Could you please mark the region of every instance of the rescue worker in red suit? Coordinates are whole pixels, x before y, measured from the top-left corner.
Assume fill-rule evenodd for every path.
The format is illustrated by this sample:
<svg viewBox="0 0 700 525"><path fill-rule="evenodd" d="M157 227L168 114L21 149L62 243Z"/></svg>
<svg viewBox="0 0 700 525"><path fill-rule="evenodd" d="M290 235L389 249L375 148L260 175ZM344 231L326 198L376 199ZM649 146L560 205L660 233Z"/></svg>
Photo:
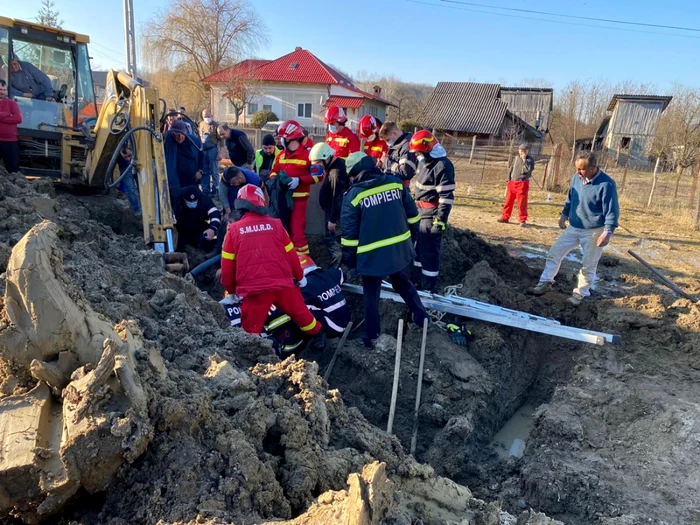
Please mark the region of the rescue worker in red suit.
<svg viewBox="0 0 700 525"><path fill-rule="evenodd" d="M358 126L358 136L365 141L363 149L364 153L376 159L378 168L383 169L389 150L387 142L379 137L379 133L382 123L372 115L366 115L360 119Z"/></svg>
<svg viewBox="0 0 700 525"><path fill-rule="evenodd" d="M295 283L306 285L305 277L293 245L280 220L267 216L264 194L261 189L252 185L245 185L239 191L234 207L244 216L229 226L223 246L221 264L221 283L230 295L237 295L244 299L241 310L241 326L248 333L260 335L272 304L276 305L291 317L304 333L312 336L320 332L322 327L306 306L301 292Z"/></svg>
<svg viewBox="0 0 700 525"><path fill-rule="evenodd" d="M326 135L326 143L330 145L336 152L336 157L345 159L352 153L360 151L360 142L358 136L347 127L346 124L348 119L343 109L337 106L330 106L328 109L324 118L324 122L328 125L328 131Z"/></svg>
<svg viewBox="0 0 700 525"><path fill-rule="evenodd" d="M311 163L309 159L310 149L302 145L305 139L304 130L298 122L291 120L283 122L279 127L278 131L284 150L277 156L269 178L274 178L283 173L292 180L288 187L292 190L293 204L290 221L289 233L297 253L301 255L309 254L309 248L305 233L307 216L307 207L312 185L321 181L323 177L322 173L311 173Z"/></svg>

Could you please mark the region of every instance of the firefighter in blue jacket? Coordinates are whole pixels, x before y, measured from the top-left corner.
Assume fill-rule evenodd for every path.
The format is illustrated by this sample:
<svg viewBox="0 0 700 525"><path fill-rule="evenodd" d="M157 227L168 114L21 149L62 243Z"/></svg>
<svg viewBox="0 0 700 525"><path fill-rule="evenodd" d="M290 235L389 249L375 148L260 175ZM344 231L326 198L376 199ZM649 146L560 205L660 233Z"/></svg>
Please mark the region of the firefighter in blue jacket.
<svg viewBox="0 0 700 525"><path fill-rule="evenodd" d="M415 199L420 215L420 223L417 246L417 256L414 264L422 276L422 289L436 294L440 264L440 255L442 238L454 200L455 180L453 163L446 157L445 149L429 131L421 130L412 135L409 150L415 154L419 163L415 183Z"/></svg>
<svg viewBox="0 0 700 525"><path fill-rule="evenodd" d="M428 315L410 278L410 271L415 255L411 234L417 229L420 216L408 190L398 178L381 172L376 166L376 160L361 152L355 152L347 158L346 165L352 184L344 196L341 219L343 258L346 265L362 277L366 336L362 341L370 348L380 333L379 301L382 279L389 275L394 290L399 293L413 314L413 321L420 326Z"/></svg>

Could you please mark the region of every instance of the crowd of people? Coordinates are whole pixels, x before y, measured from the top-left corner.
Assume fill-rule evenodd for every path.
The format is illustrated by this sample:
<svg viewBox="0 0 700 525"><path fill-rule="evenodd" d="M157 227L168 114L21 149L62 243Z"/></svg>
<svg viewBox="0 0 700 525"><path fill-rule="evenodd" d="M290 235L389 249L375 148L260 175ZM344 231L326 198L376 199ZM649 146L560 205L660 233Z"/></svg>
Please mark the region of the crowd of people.
<svg viewBox="0 0 700 525"><path fill-rule="evenodd" d="M384 279L400 294L419 326L428 316L417 291L437 293L442 239L454 201L455 170L443 147L432 133L426 130L402 132L395 123L364 115L353 132L343 109L332 105L325 114L326 140L315 145L298 121L284 121L274 134L263 135L260 149L255 149L244 132L214 121L211 110L205 109L198 126L187 117L185 107L169 110L163 126L165 159L178 236L177 252L189 245L212 255L222 253L221 280L228 296L223 300L232 322L248 332L270 336L281 353L301 351L309 341L322 347L326 337L340 337L351 318L340 286L348 275L362 279L365 329L363 343L370 348L379 335L379 298ZM574 248L581 247L583 258L578 284L568 301L577 306L589 295L596 278L597 265L618 224L619 210L615 181L599 168L593 152L579 154L559 226L565 230L550 249L540 281L529 292L538 296L549 292L563 260ZM499 222L508 223L517 201L520 226L526 226L529 182L536 164L524 143L509 169L505 203ZM17 125L23 120L18 106L8 95L8 84L0 79L0 158L10 172L20 171ZM322 270L312 261L306 230L309 200L315 184L319 184L318 202L324 213L325 243L330 256L330 269ZM140 213L136 179L131 175L123 178L121 187L135 212ZM38 92L43 83L32 77L32 69L21 63L15 73L22 72L30 93L48 98L49 92ZM127 145L117 160L122 173L131 163L132 153ZM219 173L222 150L226 151L231 165Z"/></svg>

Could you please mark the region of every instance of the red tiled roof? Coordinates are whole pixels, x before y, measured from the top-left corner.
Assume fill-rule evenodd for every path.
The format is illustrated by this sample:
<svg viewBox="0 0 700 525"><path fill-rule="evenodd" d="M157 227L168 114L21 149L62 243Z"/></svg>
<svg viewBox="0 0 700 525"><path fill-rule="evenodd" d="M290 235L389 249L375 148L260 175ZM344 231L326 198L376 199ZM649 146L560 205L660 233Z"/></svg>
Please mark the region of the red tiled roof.
<svg viewBox="0 0 700 525"><path fill-rule="evenodd" d="M359 97L337 96L330 96L324 104L324 107L337 106L343 108L358 108L362 106L365 97L361 96Z"/></svg>
<svg viewBox="0 0 700 525"><path fill-rule="evenodd" d="M202 79L201 82L208 83L225 82L231 78L239 78L247 74L252 74L253 71L261 66L272 61L265 59L247 59L230 67L217 72Z"/></svg>
<svg viewBox="0 0 700 525"><path fill-rule="evenodd" d="M323 62L307 50L297 47L294 51L275 60L246 60L230 68L220 71L201 80L206 83L226 82L228 74L239 78L243 74L250 74L252 78L264 82L282 82L339 85L358 93L361 97L381 102L389 105L393 105L388 101L359 89L347 78ZM355 97L343 97L351 100Z"/></svg>

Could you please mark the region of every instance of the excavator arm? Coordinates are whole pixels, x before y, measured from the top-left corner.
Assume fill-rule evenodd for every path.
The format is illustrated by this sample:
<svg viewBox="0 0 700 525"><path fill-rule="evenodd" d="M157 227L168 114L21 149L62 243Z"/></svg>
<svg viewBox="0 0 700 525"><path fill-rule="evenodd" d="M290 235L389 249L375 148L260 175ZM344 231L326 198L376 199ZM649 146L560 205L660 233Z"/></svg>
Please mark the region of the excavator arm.
<svg viewBox="0 0 700 525"><path fill-rule="evenodd" d="M118 184L120 175L115 176L117 160L123 148L128 145L132 150L132 162L130 168L138 179L143 222L143 233L145 242L164 255L167 269L175 273L187 272L188 268L185 254L174 253L174 230L175 220L171 202L165 159L163 137L160 133L160 101L155 88L145 87L125 73L110 71L107 77L104 102L97 118L94 130L94 141L88 153L84 174L85 183L94 187L113 187Z"/></svg>

